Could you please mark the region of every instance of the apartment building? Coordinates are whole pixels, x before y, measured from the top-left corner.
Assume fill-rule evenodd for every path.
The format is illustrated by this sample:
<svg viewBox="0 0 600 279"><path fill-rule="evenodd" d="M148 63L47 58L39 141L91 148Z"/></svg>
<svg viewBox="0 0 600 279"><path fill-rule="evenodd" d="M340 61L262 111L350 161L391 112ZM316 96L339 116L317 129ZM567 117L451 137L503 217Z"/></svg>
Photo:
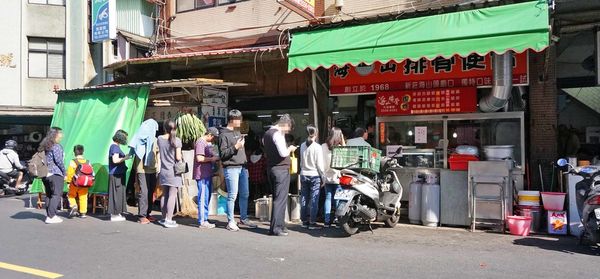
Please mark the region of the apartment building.
<svg viewBox="0 0 600 279"><path fill-rule="evenodd" d="M104 66L117 61L149 55L150 39L153 35L155 22L151 16L156 12L154 4L144 0L116 0L116 19L117 37L97 44L90 41L90 1L42 0L5 0L0 10L2 43L0 47L0 144L7 139L15 139L22 144L26 156L41 139L52 119L53 108L56 101L55 90L76 88L108 82L113 79L110 73L104 70Z"/></svg>

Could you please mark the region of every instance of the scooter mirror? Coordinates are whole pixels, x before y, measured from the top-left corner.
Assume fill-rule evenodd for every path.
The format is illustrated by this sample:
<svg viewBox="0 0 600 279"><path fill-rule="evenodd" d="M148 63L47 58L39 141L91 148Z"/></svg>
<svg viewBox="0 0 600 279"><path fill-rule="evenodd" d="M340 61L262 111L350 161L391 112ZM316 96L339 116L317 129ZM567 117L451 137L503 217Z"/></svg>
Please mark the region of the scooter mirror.
<svg viewBox="0 0 600 279"><path fill-rule="evenodd" d="M398 148L395 153L397 155L401 154L403 149L403 147L401 146L399 147Z"/></svg>
<svg viewBox="0 0 600 279"><path fill-rule="evenodd" d="M557 163L558 166L563 167L568 165L568 161L566 159L562 158L558 160Z"/></svg>

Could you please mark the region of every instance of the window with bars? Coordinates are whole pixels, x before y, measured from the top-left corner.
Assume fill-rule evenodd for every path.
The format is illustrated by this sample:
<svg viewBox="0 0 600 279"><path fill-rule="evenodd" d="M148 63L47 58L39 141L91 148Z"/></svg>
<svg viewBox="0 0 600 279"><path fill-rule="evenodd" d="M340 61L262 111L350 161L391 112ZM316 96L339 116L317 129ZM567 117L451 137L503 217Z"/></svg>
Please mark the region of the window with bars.
<svg viewBox="0 0 600 279"><path fill-rule="evenodd" d="M65 46L64 39L33 38L29 38L28 47L28 76L34 78L50 78L65 79Z"/></svg>
<svg viewBox="0 0 600 279"><path fill-rule="evenodd" d="M29 0L29 3L32 4L52 5L56 5L63 6L65 5L65 0Z"/></svg>
<svg viewBox="0 0 600 279"><path fill-rule="evenodd" d="M177 0L176 7L178 13L187 11L207 8L236 3L239 2L248 1L250 0Z"/></svg>

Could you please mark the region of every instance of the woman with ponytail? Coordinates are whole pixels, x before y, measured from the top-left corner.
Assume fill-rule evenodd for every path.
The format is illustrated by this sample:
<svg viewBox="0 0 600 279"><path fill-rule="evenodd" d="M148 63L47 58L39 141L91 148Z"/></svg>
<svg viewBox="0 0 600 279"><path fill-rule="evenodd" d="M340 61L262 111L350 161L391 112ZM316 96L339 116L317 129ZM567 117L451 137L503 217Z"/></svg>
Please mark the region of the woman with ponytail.
<svg viewBox="0 0 600 279"><path fill-rule="evenodd" d="M161 160L161 168L159 176L161 186L163 191L163 196L161 197L162 219L159 223L167 228L174 228L178 226L176 222L172 220L176 203L177 193L177 189L183 186L183 180L181 175L176 175L174 167L176 163L182 160L182 141L176 136L177 128L176 123L170 119L164 122L164 128L165 134L158 137L157 141Z"/></svg>
<svg viewBox="0 0 600 279"><path fill-rule="evenodd" d="M337 206L337 202L334 202L334 198L335 192L341 188L339 184L339 179L341 175L339 171L331 168L332 152L333 147L345 146L345 141L342 130L334 126L330 131L326 142L322 146L323 153L325 164L325 174L324 178L325 190L325 201L324 208L325 226L326 228L330 227L333 221L331 217L332 203L335 209Z"/></svg>
<svg viewBox="0 0 600 279"><path fill-rule="evenodd" d="M320 188L322 184L322 180L321 178L324 174L325 165L321 146L316 142L318 138L318 129L312 125L307 125L307 140L300 146L301 160L301 170L300 174L301 184L301 219L303 223L302 226L311 230L317 229L321 228L316 225L316 221L318 210Z"/></svg>

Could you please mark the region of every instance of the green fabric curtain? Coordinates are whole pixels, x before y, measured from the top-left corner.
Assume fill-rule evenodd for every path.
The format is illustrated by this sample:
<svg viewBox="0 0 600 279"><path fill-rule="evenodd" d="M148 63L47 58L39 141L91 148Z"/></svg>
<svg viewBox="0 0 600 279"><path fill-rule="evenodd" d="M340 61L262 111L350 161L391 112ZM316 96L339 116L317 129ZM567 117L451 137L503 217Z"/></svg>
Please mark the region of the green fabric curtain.
<svg viewBox="0 0 600 279"><path fill-rule="evenodd" d="M371 64L376 61L385 63L391 60L402 61L406 59L417 60L421 58L433 59L439 56L450 57L456 54L466 56L473 53L484 54L491 52L503 53L510 49L519 53L529 49L541 51L549 45L549 15L546 0L521 3L424 17L345 27L293 33L289 54L288 71L333 67L348 64L357 65L361 63Z"/></svg>
<svg viewBox="0 0 600 279"><path fill-rule="evenodd" d="M59 93L52 122L52 126L63 128L64 136L62 143L65 150L65 167L74 156L72 150L75 145L80 144L85 148L85 156L94 167L96 174L96 184L90 189L90 193L105 193L108 189L108 154L109 148L112 143L112 137L117 130L121 129L126 131L132 137L143 121L149 93L149 86L131 87L113 89L99 89L93 90L71 91L64 93ZM129 147L122 146L123 152L128 153ZM127 164L130 168L132 163L130 159Z"/></svg>

